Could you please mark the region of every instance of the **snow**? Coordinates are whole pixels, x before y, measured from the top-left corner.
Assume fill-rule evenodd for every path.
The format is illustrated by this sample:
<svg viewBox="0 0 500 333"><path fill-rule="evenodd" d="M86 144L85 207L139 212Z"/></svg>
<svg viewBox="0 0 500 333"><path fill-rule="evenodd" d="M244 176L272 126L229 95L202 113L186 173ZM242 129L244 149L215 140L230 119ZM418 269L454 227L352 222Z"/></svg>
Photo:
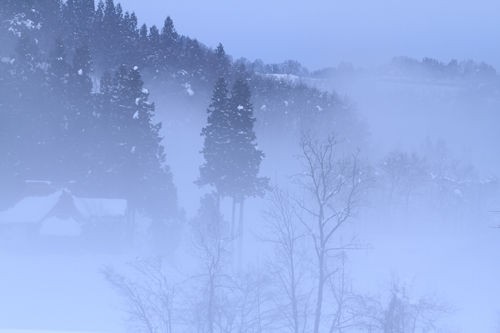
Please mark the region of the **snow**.
<svg viewBox="0 0 500 333"><path fill-rule="evenodd" d="M57 330L58 331L50 330L33 330L15 329L0 329L0 333L95 333L97 332L81 331L75 331L63 330L65 331Z"/></svg>
<svg viewBox="0 0 500 333"><path fill-rule="evenodd" d="M10 27L9 25L8 31L18 37L21 37L22 33L20 29L24 28L28 30L40 30L41 28L41 24L39 23L36 24L35 22L29 19L26 19L26 15L24 14L16 14L13 19L9 20L8 20Z"/></svg>
<svg viewBox="0 0 500 333"><path fill-rule="evenodd" d="M273 79L277 81L285 82L290 83L296 83L300 81L302 79L299 76L291 74L264 74L263 76Z"/></svg>
<svg viewBox="0 0 500 333"><path fill-rule="evenodd" d="M48 223L48 230L53 230L52 226L58 226L64 223L60 221L52 220L53 217L45 218L57 204L65 191L58 191L47 196L33 197L26 197L19 202L13 207L4 211L0 212L0 223L6 224L11 223ZM123 199L91 198L85 198L72 196L75 207L84 219L89 219L99 217L125 216L127 208L127 201ZM69 226L75 221L68 221Z"/></svg>
<svg viewBox="0 0 500 333"><path fill-rule="evenodd" d="M139 69L138 66L134 66L133 69L135 71L137 71Z"/></svg>
<svg viewBox="0 0 500 333"><path fill-rule="evenodd" d="M57 217L50 217L41 221L40 231L39 229L40 235L49 236L68 236L73 237L81 235L82 228L80 224L72 218L65 219Z"/></svg>
<svg viewBox="0 0 500 333"><path fill-rule="evenodd" d="M13 207L0 213L0 223L14 223L18 222L23 223L37 223L46 216L57 203L63 191L58 191L48 196L42 197L26 197L19 202Z"/></svg>
<svg viewBox="0 0 500 333"><path fill-rule="evenodd" d="M194 94L194 92L192 88L190 83L186 83L183 85L186 90L186 92L189 96L193 96Z"/></svg>
<svg viewBox="0 0 500 333"><path fill-rule="evenodd" d="M133 115L133 119L138 119L139 117L139 111L136 111Z"/></svg>
<svg viewBox="0 0 500 333"><path fill-rule="evenodd" d="M77 73L78 73L79 76L82 76L83 74L83 70L81 69L79 69Z"/></svg>
<svg viewBox="0 0 500 333"><path fill-rule="evenodd" d="M237 109L241 111L242 110L244 110L244 107L242 105L238 105Z"/></svg>

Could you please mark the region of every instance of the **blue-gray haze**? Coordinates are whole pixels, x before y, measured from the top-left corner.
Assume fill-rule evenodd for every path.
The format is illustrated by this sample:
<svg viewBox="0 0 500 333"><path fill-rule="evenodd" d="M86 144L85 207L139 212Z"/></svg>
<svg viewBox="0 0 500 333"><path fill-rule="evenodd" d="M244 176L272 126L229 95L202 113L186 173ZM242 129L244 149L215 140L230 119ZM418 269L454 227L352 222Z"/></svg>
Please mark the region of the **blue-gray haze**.
<svg viewBox="0 0 500 333"><path fill-rule="evenodd" d="M122 0L122 13L109 1L101 12L74 4L90 4L91 0L67 0L58 14L43 7L57 0L34 1L37 11L17 0L0 0L0 333L25 332L272 333L491 333L500 333L500 157L498 146L500 139L500 1L293 0L214 1ZM284 62L293 58L310 70ZM139 26L124 11L136 12ZM143 23L160 29L138 30Z"/></svg>
<svg viewBox="0 0 500 333"><path fill-rule="evenodd" d="M441 1L423 0L419 1L383 0L376 1L362 0L314 0L310 1L284 0L267 1L263 0L245 1L218 0L207 1L125 0L126 8L133 9L147 22L161 25L166 15L172 16L180 32L195 37L211 46L222 42L231 54L252 59L261 58L267 62L279 62L292 58L300 61L313 69L336 65L343 60L359 66L382 64L394 56L431 57L447 61L453 59L474 59L500 66L500 30L497 23L500 18L500 3L494 0L460 1L445 0Z"/></svg>

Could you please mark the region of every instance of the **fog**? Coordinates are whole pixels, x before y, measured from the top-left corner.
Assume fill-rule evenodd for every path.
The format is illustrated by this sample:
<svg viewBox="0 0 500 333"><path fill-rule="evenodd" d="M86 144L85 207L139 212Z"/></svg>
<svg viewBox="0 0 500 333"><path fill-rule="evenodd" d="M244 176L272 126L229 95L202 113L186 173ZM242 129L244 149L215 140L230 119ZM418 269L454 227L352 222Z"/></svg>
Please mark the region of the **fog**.
<svg viewBox="0 0 500 333"><path fill-rule="evenodd" d="M172 16L179 30L214 47L221 41L233 56L260 59L270 63L277 63L289 59L295 59L313 69L331 66L343 61L366 67L383 64L395 56L431 57L446 61L453 59L473 59L499 66L500 48L493 41L500 39L497 24L500 6L495 0L482 0L474 2L444 0L438 2L429 0L417 1L339 1L317 0L305 2L301 1L240 1L218 0L214 2L201 2L191 1L179 2L156 0L124 0L124 4L138 14L142 21L161 25L166 15Z"/></svg>
<svg viewBox="0 0 500 333"><path fill-rule="evenodd" d="M500 270L497 258L500 234L499 141L500 80L497 24L499 5L491 0L473 4L425 1L405 4L398 2L251 2L169 3L150 0L95 3L91 0L5 2L0 8L0 233L0 332L52 332L347 333L500 332Z"/></svg>

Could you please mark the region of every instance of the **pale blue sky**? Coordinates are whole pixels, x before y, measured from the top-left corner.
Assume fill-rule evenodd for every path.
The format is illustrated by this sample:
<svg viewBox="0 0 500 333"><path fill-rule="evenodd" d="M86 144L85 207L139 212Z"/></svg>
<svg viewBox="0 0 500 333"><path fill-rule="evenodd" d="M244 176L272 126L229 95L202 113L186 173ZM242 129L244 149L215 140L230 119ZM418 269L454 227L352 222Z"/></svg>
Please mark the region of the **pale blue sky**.
<svg viewBox="0 0 500 333"><path fill-rule="evenodd" d="M179 32L195 37L213 47L221 40L228 52L237 57L244 56L251 59L260 58L267 62L279 62L289 58L296 59L313 68L335 65L342 61L349 61L362 66L384 63L394 56L406 55L419 58L428 56L447 61L453 58L483 60L500 69L500 0L494 0L349 0L256 0L252 1L220 0L171 1L167 0L121 0L126 10L134 10L143 22L160 24L167 15L171 15Z"/></svg>

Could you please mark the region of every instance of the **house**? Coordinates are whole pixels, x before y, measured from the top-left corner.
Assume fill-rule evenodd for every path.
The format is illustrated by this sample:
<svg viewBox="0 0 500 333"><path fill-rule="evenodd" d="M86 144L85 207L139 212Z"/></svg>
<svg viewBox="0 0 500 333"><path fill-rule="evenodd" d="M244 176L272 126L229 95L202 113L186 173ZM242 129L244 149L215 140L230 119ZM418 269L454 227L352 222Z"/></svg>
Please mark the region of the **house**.
<svg viewBox="0 0 500 333"><path fill-rule="evenodd" d="M26 197L8 209L0 212L0 239L10 238L17 239L21 237L30 239L48 237L70 238L81 237L92 237L92 235L102 234L102 231L112 232L121 226L125 226L127 219L127 201L123 199L87 198L74 196L69 190L63 189L44 196L38 196Z"/></svg>

